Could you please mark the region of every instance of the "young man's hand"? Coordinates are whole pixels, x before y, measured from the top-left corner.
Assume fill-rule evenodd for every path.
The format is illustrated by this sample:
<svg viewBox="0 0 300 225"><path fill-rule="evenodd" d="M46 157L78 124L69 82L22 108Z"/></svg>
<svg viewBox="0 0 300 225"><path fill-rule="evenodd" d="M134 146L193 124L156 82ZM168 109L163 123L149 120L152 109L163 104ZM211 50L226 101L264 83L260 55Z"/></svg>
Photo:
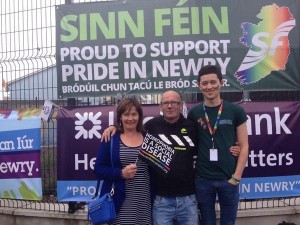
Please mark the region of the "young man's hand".
<svg viewBox="0 0 300 225"><path fill-rule="evenodd" d="M240 153L240 149L239 144L238 142L234 143L237 145L231 147L230 150L230 151L232 154L233 155L237 157L238 157Z"/></svg>

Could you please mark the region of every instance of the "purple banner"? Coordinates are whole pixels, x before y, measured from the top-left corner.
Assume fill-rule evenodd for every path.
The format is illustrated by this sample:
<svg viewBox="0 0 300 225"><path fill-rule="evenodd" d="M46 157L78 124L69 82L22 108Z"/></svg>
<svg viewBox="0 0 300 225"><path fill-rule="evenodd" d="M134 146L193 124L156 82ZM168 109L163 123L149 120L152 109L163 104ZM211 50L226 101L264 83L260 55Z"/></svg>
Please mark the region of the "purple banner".
<svg viewBox="0 0 300 225"><path fill-rule="evenodd" d="M300 147L299 136L300 138L300 102L290 101L292 102L253 102L239 103L246 111L248 118L247 124L249 136L249 156L247 166L244 172L244 178L241 184L241 198L255 198L289 196L298 195L300 191L299 183L300 165L297 161L300 157L299 151ZM116 106L99 106L95 107L61 108L57 116L58 124L58 195L59 199L87 200L81 196L93 196L94 187L90 185L90 181L94 181L95 177L92 171L94 166L95 159L103 130L110 125L114 124L115 112ZM144 122L150 118L159 115L159 105L143 105L144 117ZM257 183L258 177L265 178L265 183ZM67 184L73 182L82 183L80 187ZM188 111L194 104L187 104ZM270 191L268 186L275 187ZM59 198L62 192L64 197ZM85 185L80 181L86 181ZM285 185L289 183L289 188Z"/></svg>
<svg viewBox="0 0 300 225"><path fill-rule="evenodd" d="M292 102L249 102L240 104L245 110L248 116L247 124L249 137L249 152L248 165L244 173L244 177L264 177L275 176L298 175L300 174L300 163L296 160L300 158L300 144L299 140L300 134L300 102L290 101Z"/></svg>
<svg viewBox="0 0 300 225"><path fill-rule="evenodd" d="M38 151L35 151L31 152L26 152L8 153L4 153L0 154L0 167L1 179L10 179L31 178L39 178L41 177L40 164L40 152Z"/></svg>
<svg viewBox="0 0 300 225"><path fill-rule="evenodd" d="M57 139L58 147L58 180L94 180L95 176L92 172L102 133L109 125L114 124L115 112L116 106L102 106L100 107L89 107L67 108L62 108L58 113L57 119L58 123L58 141ZM146 114L144 121L154 116L159 115L159 107L156 105L150 105L142 108Z"/></svg>

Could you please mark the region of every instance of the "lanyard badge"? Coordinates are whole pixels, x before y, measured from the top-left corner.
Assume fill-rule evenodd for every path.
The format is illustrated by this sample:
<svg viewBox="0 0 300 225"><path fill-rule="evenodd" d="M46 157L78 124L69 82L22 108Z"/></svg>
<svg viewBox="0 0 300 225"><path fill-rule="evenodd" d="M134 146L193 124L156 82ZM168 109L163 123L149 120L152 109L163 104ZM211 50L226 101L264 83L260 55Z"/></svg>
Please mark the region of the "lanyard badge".
<svg viewBox="0 0 300 225"><path fill-rule="evenodd" d="M223 100L221 100L221 104L218 111L217 116L217 118L214 126L212 130L209 119L205 106L204 102L203 105L203 109L205 113L205 118L208 129L211 135L212 144L212 148L210 150L210 161L218 161L218 148L217 150L214 146L214 135L218 127L223 108Z"/></svg>

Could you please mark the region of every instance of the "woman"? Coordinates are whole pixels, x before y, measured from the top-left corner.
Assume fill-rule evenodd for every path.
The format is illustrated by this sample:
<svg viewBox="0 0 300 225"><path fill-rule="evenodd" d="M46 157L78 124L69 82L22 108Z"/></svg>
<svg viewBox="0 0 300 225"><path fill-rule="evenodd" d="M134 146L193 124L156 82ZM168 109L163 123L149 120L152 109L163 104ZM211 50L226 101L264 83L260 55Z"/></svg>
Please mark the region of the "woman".
<svg viewBox="0 0 300 225"><path fill-rule="evenodd" d="M150 177L147 164L140 160L137 161L138 154L143 141L143 133L142 135L143 125L142 121L143 115L141 105L136 99L128 98L123 98L117 106L117 124L119 125L117 134L108 142L101 142L94 168L94 172L98 178L103 180L103 183L101 191L101 196L106 193L110 192L113 181L115 185L114 195L113 197L117 213L117 219L109 224L118 225L134 224L137 225L147 225L151 224ZM112 155L113 167L112 169L111 161L110 142L113 141Z"/></svg>

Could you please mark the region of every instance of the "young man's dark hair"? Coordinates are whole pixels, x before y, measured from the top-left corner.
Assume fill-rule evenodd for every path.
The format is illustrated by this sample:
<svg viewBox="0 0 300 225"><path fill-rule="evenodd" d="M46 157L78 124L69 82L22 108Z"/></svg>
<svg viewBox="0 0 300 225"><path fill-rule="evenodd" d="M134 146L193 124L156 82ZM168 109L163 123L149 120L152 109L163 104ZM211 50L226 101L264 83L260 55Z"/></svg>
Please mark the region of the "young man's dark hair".
<svg viewBox="0 0 300 225"><path fill-rule="evenodd" d="M199 84L200 80L200 77L204 75L211 74L216 74L218 79L219 79L221 83L222 79L222 74L220 68L214 65L205 65L207 66L203 66L200 70L198 74L198 78L197 80Z"/></svg>

